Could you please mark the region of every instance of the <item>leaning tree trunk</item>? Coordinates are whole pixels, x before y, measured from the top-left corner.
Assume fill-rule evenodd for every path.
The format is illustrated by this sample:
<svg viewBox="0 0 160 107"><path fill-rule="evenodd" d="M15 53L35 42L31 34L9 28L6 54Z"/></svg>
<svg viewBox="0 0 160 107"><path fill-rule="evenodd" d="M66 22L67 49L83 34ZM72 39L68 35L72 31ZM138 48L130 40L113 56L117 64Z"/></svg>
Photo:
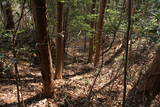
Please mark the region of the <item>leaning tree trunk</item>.
<svg viewBox="0 0 160 107"><path fill-rule="evenodd" d="M160 91L160 77L159 79L160 71L160 49L158 49L156 53L155 59L153 61L151 66L146 73L147 74L145 74L140 78L139 79L137 83L133 88L134 89L130 90L126 101L127 101L127 105L129 105L126 107L141 107L139 106L144 105L146 107L150 106L151 102Z"/></svg>
<svg viewBox="0 0 160 107"><path fill-rule="evenodd" d="M99 61L100 56L100 52L101 48L100 50L101 45L100 47L101 42L101 38L103 30L104 21L104 17L106 5L107 0L100 0L100 5L99 16L97 25L96 36L96 42L95 40L96 44L95 42L96 46L96 50L95 55L94 66L98 66L97 65Z"/></svg>
<svg viewBox="0 0 160 107"><path fill-rule="evenodd" d="M3 1L1 1L1 8L3 15L4 25L6 30L9 30L14 29L15 26L14 25L13 17L12 12L11 5L9 1L5 0Z"/></svg>
<svg viewBox="0 0 160 107"><path fill-rule="evenodd" d="M158 92L160 91L160 77L159 79L160 71L160 49L158 50L157 50L155 59L154 60L152 64L150 69L148 70L147 74L144 79L144 81L140 84L139 89L140 91L151 92L155 92L153 93Z"/></svg>
<svg viewBox="0 0 160 107"><path fill-rule="evenodd" d="M94 51L93 53L93 43L94 45L93 41L93 37L94 33L92 33L92 37L90 38L89 45L89 52L88 59L88 63L91 63L93 55ZM95 11L96 4L96 0L92 0L91 14L95 14L95 13L96 9ZM91 28L94 29L95 27L95 20L92 20L91 24Z"/></svg>
<svg viewBox="0 0 160 107"><path fill-rule="evenodd" d="M62 79L63 62L63 51L64 53L63 46L63 33L62 35L63 31L62 33L63 29L63 2L59 0L58 0L57 5L57 33L58 33L56 41L56 70L55 79Z"/></svg>
<svg viewBox="0 0 160 107"><path fill-rule="evenodd" d="M44 0L33 0L33 8L34 18L36 26L37 34L38 34L37 39L37 47L39 48L41 64L41 70L43 81L43 90L44 94L48 97L51 97L53 93L52 88L53 71L52 62L51 54L49 46L49 38L47 30L47 26L46 9L46 1Z"/></svg>

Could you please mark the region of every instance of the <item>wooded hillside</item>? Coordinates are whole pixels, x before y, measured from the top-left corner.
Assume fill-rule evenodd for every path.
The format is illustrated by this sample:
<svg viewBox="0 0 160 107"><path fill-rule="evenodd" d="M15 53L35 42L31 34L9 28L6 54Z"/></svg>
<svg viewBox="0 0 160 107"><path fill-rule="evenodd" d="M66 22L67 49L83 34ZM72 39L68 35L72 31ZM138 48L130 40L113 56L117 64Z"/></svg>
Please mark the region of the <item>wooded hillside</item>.
<svg viewBox="0 0 160 107"><path fill-rule="evenodd" d="M160 107L160 31L160 0L0 0L0 107Z"/></svg>

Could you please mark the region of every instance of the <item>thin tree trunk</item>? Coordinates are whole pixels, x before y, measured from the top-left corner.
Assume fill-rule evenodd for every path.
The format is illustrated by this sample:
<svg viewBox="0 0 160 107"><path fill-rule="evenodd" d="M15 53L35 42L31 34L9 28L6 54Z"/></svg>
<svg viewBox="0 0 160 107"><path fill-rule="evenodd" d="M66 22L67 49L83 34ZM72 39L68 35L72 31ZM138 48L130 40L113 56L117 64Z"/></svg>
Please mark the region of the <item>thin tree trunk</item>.
<svg viewBox="0 0 160 107"><path fill-rule="evenodd" d="M136 0L136 9L140 9L142 4L142 0Z"/></svg>
<svg viewBox="0 0 160 107"><path fill-rule="evenodd" d="M9 1L5 0L1 2L1 8L3 15L4 24L5 30L13 30L15 29L15 25L14 23L11 5ZM14 64L14 66L16 77L16 83L17 93L18 107L19 107L23 106L21 105L20 94L20 78L18 70L18 64L17 60ZM17 58L16 53L16 47L15 43L16 45L15 40L15 34L13 34L12 49L14 58ZM8 31L7 31L8 33L10 32ZM13 31L11 32L13 33Z"/></svg>
<svg viewBox="0 0 160 107"><path fill-rule="evenodd" d="M93 38L95 37L92 37L91 36L89 43L89 52L88 59L88 63L91 63L94 51L93 50L93 44L94 46ZM92 0L91 14L95 14L95 13L96 9L95 11L96 5L96 0ZM92 20L91 24L91 28L94 29L95 27L95 20ZM95 34L93 33L92 33L92 36Z"/></svg>
<svg viewBox="0 0 160 107"><path fill-rule="evenodd" d="M85 53L86 50L87 44L86 41L87 43L87 38L85 32L84 34L84 46L83 50Z"/></svg>
<svg viewBox="0 0 160 107"><path fill-rule="evenodd" d="M108 0L107 3L107 8L110 8L111 2L112 1Z"/></svg>
<svg viewBox="0 0 160 107"><path fill-rule="evenodd" d="M100 50L101 45L100 47L101 41L101 37L103 32L104 18L105 11L107 0L100 0L100 5L99 16L97 25L96 38L96 42L95 40L96 44L96 50L95 55L94 66L98 66L97 65L99 61L100 56L100 52L101 48Z"/></svg>
<svg viewBox="0 0 160 107"><path fill-rule="evenodd" d="M51 97L53 93L52 88L53 72L52 60L51 55L49 44L49 38L47 30L47 26L46 9L46 0L33 0L33 8L34 18L36 26L37 34L38 35L37 38L37 43L38 41L37 45L39 49L40 54L41 66L41 70L43 81L43 91L46 96L47 97Z"/></svg>
<svg viewBox="0 0 160 107"><path fill-rule="evenodd" d="M57 33L58 33L56 41L56 70L55 79L62 79L63 62L63 50L64 52L63 47L63 38L64 38L62 34L63 32L62 33L63 27L63 2L59 2L58 0L57 5Z"/></svg>
<svg viewBox="0 0 160 107"><path fill-rule="evenodd" d="M64 54L65 52L66 44L68 37L68 26L69 12L69 7L67 7L65 12L64 15L64 23L63 27L64 31Z"/></svg>
<svg viewBox="0 0 160 107"><path fill-rule="evenodd" d="M127 13L128 19L127 17L128 21L127 30L125 38L125 53L124 66L124 70L123 85L123 96L122 107L125 107L126 101L127 86L127 82L128 70L128 56L129 48L128 50L129 46L129 42L131 29L131 22L132 14L131 13L132 7L131 3L132 4L131 0L128 0L128 6L127 4L128 8L126 9L128 9Z"/></svg>
<svg viewBox="0 0 160 107"><path fill-rule="evenodd" d="M130 38L129 43L129 54L128 58L130 59L131 58L133 54L132 49L133 41L131 36ZM134 2L132 0L132 7L131 12L131 16L134 16L135 9L134 6ZM130 35L132 36L133 32L133 27L134 21L135 20L131 19L131 26Z"/></svg>

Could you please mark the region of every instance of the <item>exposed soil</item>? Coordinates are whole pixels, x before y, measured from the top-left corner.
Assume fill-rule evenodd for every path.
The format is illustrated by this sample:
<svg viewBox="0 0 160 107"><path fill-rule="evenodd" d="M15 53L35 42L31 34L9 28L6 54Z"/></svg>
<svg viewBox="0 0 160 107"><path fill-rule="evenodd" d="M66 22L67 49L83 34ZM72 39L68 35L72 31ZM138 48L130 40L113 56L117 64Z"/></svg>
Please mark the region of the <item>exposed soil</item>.
<svg viewBox="0 0 160 107"><path fill-rule="evenodd" d="M87 54L89 53L83 51L83 45L82 41L75 42L70 44L67 49L67 54L65 57L63 76L65 78L61 80L54 80L54 95L52 99L48 98L44 98L42 94L41 95L42 89L42 81L39 63L37 63L38 59L37 59L35 54L25 53L25 50L21 52L20 56L20 60L18 66L21 79L21 88L24 105L27 107L117 107L121 106L122 101L123 89L123 76L124 48L119 53L115 54L120 48L122 44L121 40L117 39L110 50L104 54L104 65L100 70L100 67L94 68L92 64L87 64ZM146 72L154 56L155 52L154 52L156 44L150 44L144 38L140 38L133 45L129 62L129 69L127 79L127 92L132 89L132 88L138 79L140 74ZM1 60L4 63L3 68L7 69L0 72L0 107L17 107L17 98L16 83L13 65L12 62L12 55L11 51L2 50L5 54L5 60ZM93 92L91 93L91 97L92 98L88 99L88 94L91 86L95 77L99 71L102 70L93 88ZM158 107L159 102L158 95L153 102L151 107ZM11 66L13 68L7 68Z"/></svg>

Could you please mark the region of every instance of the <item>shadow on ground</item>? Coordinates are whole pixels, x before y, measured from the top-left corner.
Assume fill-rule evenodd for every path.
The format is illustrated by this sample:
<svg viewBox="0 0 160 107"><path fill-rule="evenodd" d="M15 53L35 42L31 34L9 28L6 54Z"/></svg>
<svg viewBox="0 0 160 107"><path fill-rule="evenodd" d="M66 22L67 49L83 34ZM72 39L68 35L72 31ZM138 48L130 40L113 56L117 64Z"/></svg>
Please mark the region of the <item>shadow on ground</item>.
<svg viewBox="0 0 160 107"><path fill-rule="evenodd" d="M26 106L27 105L33 104L43 99L45 99L45 96L41 93L40 93L36 95L27 99L20 103L23 104L23 102ZM18 103L16 102L12 102L14 103L5 103L7 104L0 106L3 107L14 107L18 106Z"/></svg>

